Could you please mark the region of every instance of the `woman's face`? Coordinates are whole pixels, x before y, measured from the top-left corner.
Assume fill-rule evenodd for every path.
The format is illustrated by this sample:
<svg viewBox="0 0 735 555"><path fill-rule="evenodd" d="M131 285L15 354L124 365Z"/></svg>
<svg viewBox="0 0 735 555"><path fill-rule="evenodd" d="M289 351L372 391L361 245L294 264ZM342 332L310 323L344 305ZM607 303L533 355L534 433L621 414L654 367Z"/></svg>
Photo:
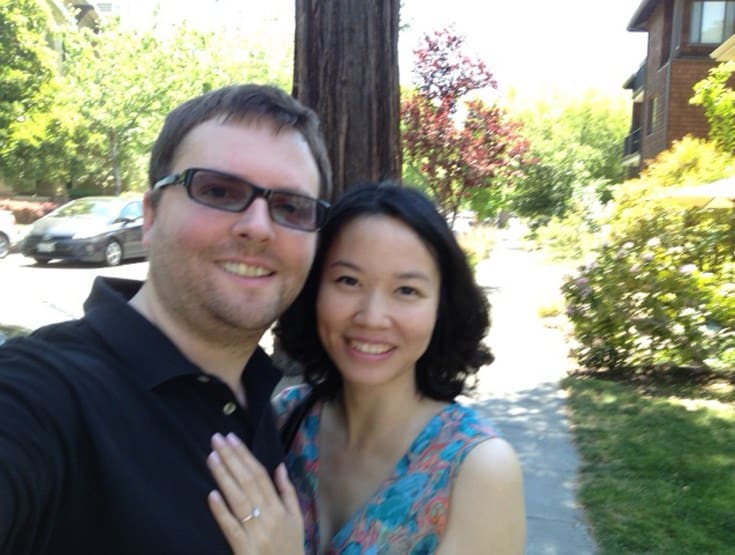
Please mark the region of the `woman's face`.
<svg viewBox="0 0 735 555"><path fill-rule="evenodd" d="M354 219L339 232L326 255L317 298L317 320L320 339L330 357L342 375L345 384L378 385L399 382L415 390L414 370L416 362L428 347L436 320L439 301L441 274L432 254L414 231L395 217L370 215Z"/></svg>

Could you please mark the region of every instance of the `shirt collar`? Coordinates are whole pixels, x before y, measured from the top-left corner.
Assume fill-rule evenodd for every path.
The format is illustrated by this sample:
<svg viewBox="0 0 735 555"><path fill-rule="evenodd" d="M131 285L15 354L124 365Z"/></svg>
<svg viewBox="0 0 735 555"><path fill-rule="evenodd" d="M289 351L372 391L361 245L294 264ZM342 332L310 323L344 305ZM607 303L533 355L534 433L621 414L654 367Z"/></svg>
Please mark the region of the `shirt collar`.
<svg viewBox="0 0 735 555"><path fill-rule="evenodd" d="M130 373L147 388L152 389L164 383L182 376L202 374L202 370L187 359L161 330L127 303L135 295L142 285L141 281L118 278L96 277L91 292L84 304L85 316L90 325ZM281 378L281 374L264 351L258 347L245 365L241 379L248 399L248 404L257 403L257 399L269 399L274 388Z"/></svg>

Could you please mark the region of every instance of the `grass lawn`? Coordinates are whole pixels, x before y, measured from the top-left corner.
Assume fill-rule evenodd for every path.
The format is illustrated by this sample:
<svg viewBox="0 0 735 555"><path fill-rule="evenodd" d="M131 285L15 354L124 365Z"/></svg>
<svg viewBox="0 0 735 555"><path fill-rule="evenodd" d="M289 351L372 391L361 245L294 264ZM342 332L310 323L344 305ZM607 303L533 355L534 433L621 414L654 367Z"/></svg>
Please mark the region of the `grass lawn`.
<svg viewBox="0 0 735 555"><path fill-rule="evenodd" d="M580 499L586 508L602 555L641 554L735 554L735 389L731 383L721 381L680 379L674 380L612 380L579 375L567 378L564 383L569 395L570 417L582 461Z"/></svg>

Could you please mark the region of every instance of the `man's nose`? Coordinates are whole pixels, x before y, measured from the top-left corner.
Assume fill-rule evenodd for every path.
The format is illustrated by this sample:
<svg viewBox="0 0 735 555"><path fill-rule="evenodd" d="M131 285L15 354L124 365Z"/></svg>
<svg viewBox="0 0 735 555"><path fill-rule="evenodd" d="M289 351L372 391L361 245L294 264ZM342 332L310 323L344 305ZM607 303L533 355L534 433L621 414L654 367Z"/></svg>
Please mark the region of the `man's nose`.
<svg viewBox="0 0 735 555"><path fill-rule="evenodd" d="M270 216L267 200L262 197L254 199L250 205L241 213L234 224L232 229L234 233L242 237L247 237L256 241L266 241L272 239L275 231L274 226L276 225L272 220Z"/></svg>

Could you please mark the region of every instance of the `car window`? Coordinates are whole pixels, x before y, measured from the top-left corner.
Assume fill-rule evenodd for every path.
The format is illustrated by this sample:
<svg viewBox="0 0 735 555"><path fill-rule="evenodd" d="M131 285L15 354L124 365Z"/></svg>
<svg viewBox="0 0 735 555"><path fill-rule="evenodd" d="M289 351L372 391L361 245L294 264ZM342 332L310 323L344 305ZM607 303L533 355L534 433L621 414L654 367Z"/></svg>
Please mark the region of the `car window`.
<svg viewBox="0 0 735 555"><path fill-rule="evenodd" d="M116 212L117 203L113 202L94 200L80 199L63 206L55 212L56 216L66 217L83 215L101 217L107 219L114 217Z"/></svg>
<svg viewBox="0 0 735 555"><path fill-rule="evenodd" d="M122 218L130 220L134 220L142 217L142 201L135 201L127 204L123 209L120 214L120 218Z"/></svg>

